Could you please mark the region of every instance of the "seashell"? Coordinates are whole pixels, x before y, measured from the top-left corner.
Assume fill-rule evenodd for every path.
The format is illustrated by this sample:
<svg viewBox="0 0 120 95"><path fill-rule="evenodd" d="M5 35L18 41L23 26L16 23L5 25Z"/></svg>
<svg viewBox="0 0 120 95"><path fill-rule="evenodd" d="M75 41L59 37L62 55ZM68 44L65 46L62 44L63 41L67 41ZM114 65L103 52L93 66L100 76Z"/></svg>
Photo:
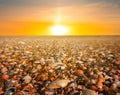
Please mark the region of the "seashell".
<svg viewBox="0 0 120 95"><path fill-rule="evenodd" d="M115 80L119 80L119 76L117 75L113 75L113 77Z"/></svg>
<svg viewBox="0 0 120 95"><path fill-rule="evenodd" d="M102 88L103 87L103 83L102 82L98 82L97 85L98 88Z"/></svg>
<svg viewBox="0 0 120 95"><path fill-rule="evenodd" d="M92 90L97 91L97 87L94 85L93 85L89 88Z"/></svg>
<svg viewBox="0 0 120 95"><path fill-rule="evenodd" d="M98 92L101 92L105 89L102 88L98 88Z"/></svg>
<svg viewBox="0 0 120 95"><path fill-rule="evenodd" d="M4 73L8 71L9 70L5 67L4 66L1 70L1 73Z"/></svg>
<svg viewBox="0 0 120 95"><path fill-rule="evenodd" d="M83 89L83 86L82 85L78 85L77 88L79 89Z"/></svg>
<svg viewBox="0 0 120 95"><path fill-rule="evenodd" d="M93 79L91 79L90 82L92 84L96 84L96 81Z"/></svg>
<svg viewBox="0 0 120 95"><path fill-rule="evenodd" d="M77 70L76 69L75 74L79 75L83 75L84 74L83 70Z"/></svg>
<svg viewBox="0 0 120 95"><path fill-rule="evenodd" d="M18 91L13 94L15 95L24 95L26 94L22 91Z"/></svg>
<svg viewBox="0 0 120 95"><path fill-rule="evenodd" d="M4 75L3 74L2 79L6 79L4 80L9 79L9 75Z"/></svg>
<svg viewBox="0 0 120 95"><path fill-rule="evenodd" d="M28 83L33 79L28 75L23 78L25 83Z"/></svg>
<svg viewBox="0 0 120 95"><path fill-rule="evenodd" d="M10 88L3 94L6 95L13 95L15 93L16 89L17 88Z"/></svg>
<svg viewBox="0 0 120 95"><path fill-rule="evenodd" d="M120 95L120 93L116 93L116 95Z"/></svg>
<svg viewBox="0 0 120 95"><path fill-rule="evenodd" d="M81 91L83 92L79 95L98 95L96 92L89 89L85 89Z"/></svg>
<svg viewBox="0 0 120 95"><path fill-rule="evenodd" d="M105 82L105 78L98 78L98 82Z"/></svg>
<svg viewBox="0 0 120 95"><path fill-rule="evenodd" d="M49 70L50 74L51 73L55 71L52 69Z"/></svg>
<svg viewBox="0 0 120 95"><path fill-rule="evenodd" d="M106 91L110 90L109 89L109 87L105 86L103 86L103 89Z"/></svg>
<svg viewBox="0 0 120 95"><path fill-rule="evenodd" d="M53 77L51 77L50 80L53 81L56 79Z"/></svg>
<svg viewBox="0 0 120 95"><path fill-rule="evenodd" d="M3 95L4 93L4 91L0 90L0 95Z"/></svg>
<svg viewBox="0 0 120 95"><path fill-rule="evenodd" d="M18 44L20 44L25 45L26 43L22 41L19 41Z"/></svg>
<svg viewBox="0 0 120 95"><path fill-rule="evenodd" d="M63 88L67 86L70 81L65 79L60 80L62 79L58 79L54 81L47 87L51 89L52 87L52 89L55 88Z"/></svg>
<svg viewBox="0 0 120 95"><path fill-rule="evenodd" d="M38 60L33 63L38 64L41 62Z"/></svg>
<svg viewBox="0 0 120 95"><path fill-rule="evenodd" d="M4 67L4 66L0 64L0 69Z"/></svg>

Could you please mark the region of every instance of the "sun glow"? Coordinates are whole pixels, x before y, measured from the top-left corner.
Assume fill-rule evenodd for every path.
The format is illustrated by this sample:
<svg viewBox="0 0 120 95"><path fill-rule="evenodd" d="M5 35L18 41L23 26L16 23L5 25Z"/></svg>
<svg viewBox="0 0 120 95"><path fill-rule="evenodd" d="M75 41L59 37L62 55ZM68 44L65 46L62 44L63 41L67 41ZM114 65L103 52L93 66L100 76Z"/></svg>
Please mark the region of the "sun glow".
<svg viewBox="0 0 120 95"><path fill-rule="evenodd" d="M59 35L57 36L66 35L68 31L67 27L60 25L55 25L57 26L53 26L51 29L53 35Z"/></svg>

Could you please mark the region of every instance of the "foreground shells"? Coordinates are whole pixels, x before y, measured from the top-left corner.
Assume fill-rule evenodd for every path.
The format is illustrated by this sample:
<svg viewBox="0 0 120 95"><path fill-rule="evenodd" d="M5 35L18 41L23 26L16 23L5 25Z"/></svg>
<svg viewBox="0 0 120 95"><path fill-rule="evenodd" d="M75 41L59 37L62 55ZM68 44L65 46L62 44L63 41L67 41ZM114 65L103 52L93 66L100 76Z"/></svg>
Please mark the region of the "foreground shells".
<svg viewBox="0 0 120 95"><path fill-rule="evenodd" d="M120 41L119 37L118 37L114 39L104 37L101 38L97 37L84 37L59 37L44 37L31 38L17 37L0 37L0 94L15 95L54 95L52 94L59 95L77 95L81 94L86 95L119 95L120 81L120 77L119 79L120 73L119 67L120 61ZM16 91L14 92L13 90L15 87Z"/></svg>

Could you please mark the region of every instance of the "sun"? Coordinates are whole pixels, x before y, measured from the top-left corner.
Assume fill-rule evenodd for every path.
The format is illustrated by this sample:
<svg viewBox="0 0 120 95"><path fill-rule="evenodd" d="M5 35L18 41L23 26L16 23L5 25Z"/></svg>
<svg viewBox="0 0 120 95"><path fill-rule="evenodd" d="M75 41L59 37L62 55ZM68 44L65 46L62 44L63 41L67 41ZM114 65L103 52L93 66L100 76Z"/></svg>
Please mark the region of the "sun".
<svg viewBox="0 0 120 95"><path fill-rule="evenodd" d="M68 31L67 28L67 27L60 25L55 25L57 26L53 26L51 29L53 35L62 36L62 35L66 35Z"/></svg>

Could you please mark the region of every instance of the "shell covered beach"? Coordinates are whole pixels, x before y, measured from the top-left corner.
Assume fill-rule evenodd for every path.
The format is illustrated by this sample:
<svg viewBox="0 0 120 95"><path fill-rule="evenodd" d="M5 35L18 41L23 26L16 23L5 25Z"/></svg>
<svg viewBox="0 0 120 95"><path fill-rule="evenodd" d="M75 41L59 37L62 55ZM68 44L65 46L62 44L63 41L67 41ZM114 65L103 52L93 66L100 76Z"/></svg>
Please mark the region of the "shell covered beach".
<svg viewBox="0 0 120 95"><path fill-rule="evenodd" d="M108 36L96 37L0 37L0 95L120 95L120 37L118 36L116 37Z"/></svg>

